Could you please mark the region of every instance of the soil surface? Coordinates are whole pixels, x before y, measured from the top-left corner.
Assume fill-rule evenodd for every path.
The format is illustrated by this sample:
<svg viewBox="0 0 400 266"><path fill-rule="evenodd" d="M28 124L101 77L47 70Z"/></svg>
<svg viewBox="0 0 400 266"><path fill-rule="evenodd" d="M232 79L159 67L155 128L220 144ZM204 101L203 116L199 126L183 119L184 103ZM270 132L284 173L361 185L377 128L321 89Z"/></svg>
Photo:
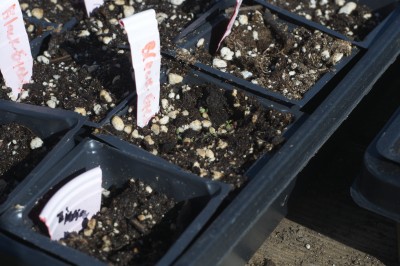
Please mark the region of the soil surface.
<svg viewBox="0 0 400 266"><path fill-rule="evenodd" d="M199 42L194 55L198 61L208 64L222 71L233 74L238 77L243 78L269 90L280 93L290 99L302 99L305 93L326 73L335 69L335 65L343 58L351 54L352 50L351 44L345 41L334 38L317 30L312 31L302 27L295 27L284 22L267 10L240 12L230 34L223 42L219 51L213 56Z"/></svg>
<svg viewBox="0 0 400 266"><path fill-rule="evenodd" d="M379 13L375 12L370 8L355 1L339 0L324 0L320 1L314 0L303 0L299 1L295 0L269 0L268 2L303 16L308 19L319 23L346 36L351 39L357 41L363 40L367 34L373 30L383 18Z"/></svg>
<svg viewBox="0 0 400 266"><path fill-rule="evenodd" d="M198 84L184 83L172 83L171 75L182 77L182 67L173 67L167 71L170 78L169 83L161 84L161 110L146 127L140 128L136 127L136 110L134 106L130 108L127 114L121 117L117 116L112 119L112 125L105 126L99 133L113 134L137 145L189 171L201 176L224 181L239 187L246 181L244 173L253 163L265 153L277 148L284 140L283 133L294 117L289 113L284 113L264 106L254 98L247 95L238 90L229 91L203 81Z"/></svg>
<svg viewBox="0 0 400 266"><path fill-rule="evenodd" d="M0 203L3 203L12 190L26 177L48 152L51 146L47 141L46 144L29 129L23 126L13 123L10 124L0 125L0 158L3 158L0 162Z"/></svg>
<svg viewBox="0 0 400 266"><path fill-rule="evenodd" d="M172 199L155 191L149 186L138 180L131 179L123 189L110 189L110 191L103 192L103 202L101 211L89 220L82 231L71 233L66 237L59 240L60 243L72 247L95 257L112 265L154 265L175 241L181 231L180 225L178 220L179 216L179 205Z"/></svg>

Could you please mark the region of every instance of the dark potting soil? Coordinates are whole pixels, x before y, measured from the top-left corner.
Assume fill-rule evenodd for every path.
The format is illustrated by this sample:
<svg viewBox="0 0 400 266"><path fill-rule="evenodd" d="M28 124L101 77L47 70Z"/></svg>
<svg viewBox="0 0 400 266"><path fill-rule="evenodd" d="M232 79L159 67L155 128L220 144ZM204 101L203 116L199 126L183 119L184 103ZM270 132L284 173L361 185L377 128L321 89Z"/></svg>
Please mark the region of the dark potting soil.
<svg viewBox="0 0 400 266"><path fill-rule="evenodd" d="M327 72L334 71L334 67L342 58L351 54L352 48L351 43L334 38L317 30L312 31L303 27L290 27L268 11L257 10L239 14L231 33L223 42L219 51L214 56L201 45L193 51L196 60L210 65L225 72L231 73L236 76L250 81L272 91L280 93L290 99L302 99L305 93Z"/></svg>
<svg viewBox="0 0 400 266"><path fill-rule="evenodd" d="M110 189L110 195L105 198L103 192L103 202L101 211L91 218L79 233L71 233L65 238L59 240L60 243L72 247L95 257L112 265L154 265L162 256L174 242L182 230L181 226L185 226L179 222L182 204L176 202L172 199L163 194L154 191L151 187L138 180L131 179L122 189Z"/></svg>
<svg viewBox="0 0 400 266"><path fill-rule="evenodd" d="M26 177L48 152L52 146L54 141L49 140L41 144L34 144L42 141L29 129L21 125L14 123L10 123L12 124L0 125L0 158L3 158L0 162L0 204L5 201L12 190Z"/></svg>
<svg viewBox="0 0 400 266"><path fill-rule="evenodd" d="M267 0L268 2L303 16L308 19L319 23L346 36L351 39L357 41L363 40L378 24L383 18L378 13L374 12L368 6L358 3L358 1L336 0L300 0Z"/></svg>
<svg viewBox="0 0 400 266"><path fill-rule="evenodd" d="M112 134L135 144L189 171L201 176L229 183L239 187L246 181L245 172L261 155L278 147L284 140L283 133L293 119L292 115L267 108L254 98L247 95L237 90L229 91L207 83L196 85L180 83L173 84L171 75L176 74L184 76L183 66L175 66L168 69L169 83L161 84L161 104L160 111L147 126L140 128L136 126L136 109L133 105L125 116L112 118L112 125L106 125L97 132L105 134Z"/></svg>

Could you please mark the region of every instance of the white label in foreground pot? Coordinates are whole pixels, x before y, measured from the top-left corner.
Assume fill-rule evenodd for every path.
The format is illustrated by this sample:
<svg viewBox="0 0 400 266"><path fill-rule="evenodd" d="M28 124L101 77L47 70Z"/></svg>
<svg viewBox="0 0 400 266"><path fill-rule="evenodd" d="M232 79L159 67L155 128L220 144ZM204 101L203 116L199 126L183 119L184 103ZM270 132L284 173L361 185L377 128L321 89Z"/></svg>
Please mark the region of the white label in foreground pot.
<svg viewBox="0 0 400 266"><path fill-rule="evenodd" d="M51 240L58 240L63 237L64 237L66 232L76 232L82 230L82 223L85 218L89 219L100 210L101 205L102 185L102 171L99 166L80 175L69 182L56 192L52 198L48 202L42 211L39 216L41 221L45 223L48 229Z"/></svg>
<svg viewBox="0 0 400 266"><path fill-rule="evenodd" d="M160 44L160 40L158 28L158 23L156 19L156 14L154 10L150 9L133 15L123 19L120 22L126 31L130 45L131 51L132 62L135 74L135 80L137 96L137 124L140 128L146 126L152 117L159 111L160 91L160 69L161 65Z"/></svg>
<svg viewBox="0 0 400 266"><path fill-rule="evenodd" d="M33 61L28 36L24 24L20 7L18 0L2 0L0 3L0 60L0 68L7 87L11 87L13 96L15 99L21 91L23 84L27 83L30 81L32 74Z"/></svg>

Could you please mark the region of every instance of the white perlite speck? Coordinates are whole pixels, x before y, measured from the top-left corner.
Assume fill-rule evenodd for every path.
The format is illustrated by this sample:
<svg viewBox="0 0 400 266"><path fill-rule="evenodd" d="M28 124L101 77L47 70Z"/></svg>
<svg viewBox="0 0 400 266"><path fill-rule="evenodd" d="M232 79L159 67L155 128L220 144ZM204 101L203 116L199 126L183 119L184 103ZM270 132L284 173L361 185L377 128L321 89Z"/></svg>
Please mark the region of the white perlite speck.
<svg viewBox="0 0 400 266"><path fill-rule="evenodd" d="M238 20L241 25L247 25L248 23L248 16L244 15L239 15L239 16Z"/></svg>
<svg viewBox="0 0 400 266"><path fill-rule="evenodd" d="M125 4L125 1L123 0L116 0L113 2L117 5L122 6Z"/></svg>
<svg viewBox="0 0 400 266"><path fill-rule="evenodd" d="M95 104L93 108L94 113L97 115L99 115L101 111L102 108L100 104Z"/></svg>
<svg viewBox="0 0 400 266"><path fill-rule="evenodd" d="M37 57L37 61L44 64L49 64L50 62L49 58L45 57L47 56L40 55Z"/></svg>
<svg viewBox="0 0 400 266"><path fill-rule="evenodd" d="M326 61L330 58L330 54L328 50L324 50L321 54L322 60Z"/></svg>
<svg viewBox="0 0 400 266"><path fill-rule="evenodd" d="M159 24L163 23L164 20L168 18L168 15L166 13L160 12L156 14L156 19L158 23Z"/></svg>
<svg viewBox="0 0 400 266"><path fill-rule="evenodd" d="M163 125L170 123L169 122L169 116L163 116L159 121L160 124Z"/></svg>
<svg viewBox="0 0 400 266"><path fill-rule="evenodd" d="M198 120L194 120L196 121L191 122L189 126L192 130L196 131L200 131L202 128L202 123Z"/></svg>
<svg viewBox="0 0 400 266"><path fill-rule="evenodd" d="M335 0L335 4L339 6L343 6L345 4L345 0Z"/></svg>
<svg viewBox="0 0 400 266"><path fill-rule="evenodd" d="M107 103L111 103L112 102L112 98L109 93L105 90L101 90L100 95L100 97L104 99Z"/></svg>
<svg viewBox="0 0 400 266"><path fill-rule="evenodd" d="M146 186L145 190L147 191L145 192L152 193L153 190L152 189L150 186Z"/></svg>
<svg viewBox="0 0 400 266"><path fill-rule="evenodd" d="M125 18L130 16L134 14L135 12L135 10L133 6L124 5L123 8L123 13Z"/></svg>
<svg viewBox="0 0 400 266"><path fill-rule="evenodd" d="M87 30L82 30L78 35L78 37L85 37L90 36L90 32Z"/></svg>
<svg viewBox="0 0 400 266"><path fill-rule="evenodd" d="M170 3L177 6L181 5L185 0L169 0Z"/></svg>
<svg viewBox="0 0 400 266"><path fill-rule="evenodd" d="M227 67L227 62L221 59L215 58L213 60L213 66L219 68L223 68Z"/></svg>
<svg viewBox="0 0 400 266"><path fill-rule="evenodd" d="M44 14L44 12L42 8L33 8L31 12L31 13L34 17L38 19L42 19Z"/></svg>
<svg viewBox="0 0 400 266"><path fill-rule="evenodd" d="M85 108L81 107L76 107L74 110L74 112L81 114L81 115L86 116L87 112L86 112Z"/></svg>
<svg viewBox="0 0 400 266"><path fill-rule="evenodd" d="M169 84L173 85L176 84L181 83L183 81L183 77L181 75L173 73L169 73L168 76Z"/></svg>
<svg viewBox="0 0 400 266"><path fill-rule="evenodd" d="M241 73L244 79L245 79L249 78L253 76L253 73L246 70L244 71L241 72Z"/></svg>
<svg viewBox="0 0 400 266"><path fill-rule="evenodd" d="M344 14L349 15L357 8L357 4L353 2L348 2L348 3L344 5L344 6L340 8L339 13L340 14Z"/></svg>
<svg viewBox="0 0 400 266"><path fill-rule="evenodd" d="M204 44L205 40L206 39L203 38L199 39L196 45L198 47L202 47Z"/></svg>
<svg viewBox="0 0 400 266"><path fill-rule="evenodd" d="M40 137L35 137L35 138L31 140L30 145L30 147L32 150L35 149L42 147L43 143L42 139L38 138Z"/></svg>
<svg viewBox="0 0 400 266"><path fill-rule="evenodd" d="M332 63L335 64L342 59L343 55L343 53L335 53L332 57Z"/></svg>
<svg viewBox="0 0 400 266"><path fill-rule="evenodd" d="M125 125L124 124L123 120L118 116L114 116L111 121L112 124L114 128L118 131L123 131Z"/></svg>
<svg viewBox="0 0 400 266"><path fill-rule="evenodd" d="M222 47L224 48L221 48L220 52L221 56L223 59L228 61L233 59L234 52L232 51L227 47Z"/></svg>

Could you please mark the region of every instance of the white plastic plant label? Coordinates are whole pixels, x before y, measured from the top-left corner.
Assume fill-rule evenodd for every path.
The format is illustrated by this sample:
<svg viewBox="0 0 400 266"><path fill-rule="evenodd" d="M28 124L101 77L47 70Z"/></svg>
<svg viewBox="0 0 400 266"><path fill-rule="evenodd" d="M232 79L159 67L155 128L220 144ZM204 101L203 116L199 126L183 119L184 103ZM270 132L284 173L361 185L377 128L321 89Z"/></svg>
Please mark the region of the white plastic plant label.
<svg viewBox="0 0 400 266"><path fill-rule="evenodd" d="M232 27L234 23L239 12L239 10L243 0L236 0L236 3L234 11L231 17L226 30L220 41L218 45L217 50L219 50L220 46L223 41L231 32Z"/></svg>
<svg viewBox="0 0 400 266"><path fill-rule="evenodd" d="M30 48L30 45L27 33L25 28L21 10L18 0L2 0L0 3L0 52L1 56L0 63L0 68L6 85L11 88L15 99L22 90L22 85L30 81L32 74L33 60Z"/></svg>
<svg viewBox="0 0 400 266"><path fill-rule="evenodd" d="M86 0L84 1L86 9L86 11L88 16L88 18L94 9L99 7L103 5L104 4L104 0Z"/></svg>
<svg viewBox="0 0 400 266"><path fill-rule="evenodd" d="M39 216L40 220L44 222L48 229L51 240L58 240L63 237L64 237L66 232L76 232L82 230L82 223L85 218L89 219L100 210L101 205L102 185L102 171L99 166L80 175L69 182L55 193L43 209Z"/></svg>
<svg viewBox="0 0 400 266"><path fill-rule="evenodd" d="M146 126L152 117L159 111L160 91L160 69L161 65L160 44L160 39L158 29L158 24L156 18L155 10L151 9L133 15L123 19L120 22L127 32L131 50L132 62L135 74L135 80L137 96L137 124L140 128Z"/></svg>

